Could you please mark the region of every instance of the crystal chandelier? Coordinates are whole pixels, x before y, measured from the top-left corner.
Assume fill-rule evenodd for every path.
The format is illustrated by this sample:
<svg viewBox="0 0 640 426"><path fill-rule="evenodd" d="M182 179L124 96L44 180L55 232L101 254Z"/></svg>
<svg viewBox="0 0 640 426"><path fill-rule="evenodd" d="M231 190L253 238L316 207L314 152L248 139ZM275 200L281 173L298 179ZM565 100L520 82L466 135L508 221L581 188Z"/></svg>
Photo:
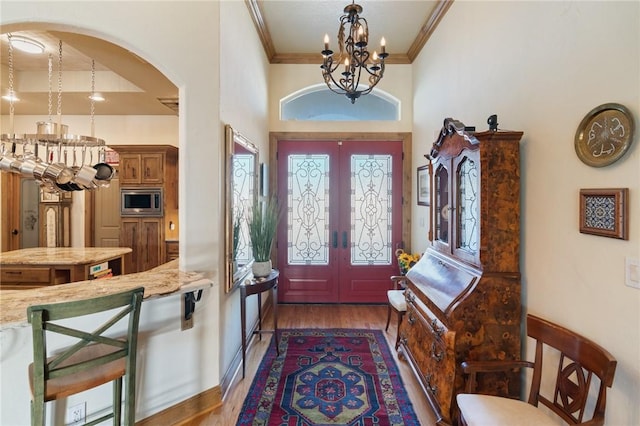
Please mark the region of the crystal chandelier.
<svg viewBox="0 0 640 426"><path fill-rule="evenodd" d="M337 37L339 48L339 57L334 59L334 53L329 47L329 38L326 33L324 38L323 63L321 67L324 80L330 90L336 93L345 95L350 99L352 104L362 95L369 94L382 78L385 70L385 59L388 55L385 50L385 38L381 38L380 53L374 51L372 55L367 49L369 37L368 23L365 18L359 16L363 8L354 2L344 8L344 14L340 19L340 25ZM368 88L360 89L360 80L363 75L363 70L365 79L368 75ZM341 73L339 67L344 70Z"/></svg>

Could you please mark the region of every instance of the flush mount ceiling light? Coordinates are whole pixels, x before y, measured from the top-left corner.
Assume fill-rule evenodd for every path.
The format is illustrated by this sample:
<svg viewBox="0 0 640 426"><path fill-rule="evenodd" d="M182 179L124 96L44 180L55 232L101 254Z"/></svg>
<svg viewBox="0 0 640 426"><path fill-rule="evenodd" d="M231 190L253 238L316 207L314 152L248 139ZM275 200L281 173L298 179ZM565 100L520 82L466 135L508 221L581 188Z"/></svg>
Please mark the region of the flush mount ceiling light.
<svg viewBox="0 0 640 426"><path fill-rule="evenodd" d="M6 95L1 96L3 97L1 98L11 102L15 102L19 101L19 99L15 93L10 93Z"/></svg>
<svg viewBox="0 0 640 426"><path fill-rule="evenodd" d="M12 47L24 52L34 54L40 54L44 52L45 48L43 44L35 40L31 39L27 37L13 35L10 40Z"/></svg>
<svg viewBox="0 0 640 426"><path fill-rule="evenodd" d="M383 76L385 68L385 59L388 55L385 50L385 38L381 38L380 54L375 51L371 55L367 49L369 34L367 20L359 16L363 8L354 2L344 8L344 14L340 19L340 25L337 37L339 48L339 55L334 61L334 53L329 47L329 38L326 34L324 39L323 62L321 66L323 78L329 89L336 93L345 95L350 99L352 104L362 95L370 93ZM361 76L368 78L368 87L359 89ZM344 63L344 71L333 73Z"/></svg>

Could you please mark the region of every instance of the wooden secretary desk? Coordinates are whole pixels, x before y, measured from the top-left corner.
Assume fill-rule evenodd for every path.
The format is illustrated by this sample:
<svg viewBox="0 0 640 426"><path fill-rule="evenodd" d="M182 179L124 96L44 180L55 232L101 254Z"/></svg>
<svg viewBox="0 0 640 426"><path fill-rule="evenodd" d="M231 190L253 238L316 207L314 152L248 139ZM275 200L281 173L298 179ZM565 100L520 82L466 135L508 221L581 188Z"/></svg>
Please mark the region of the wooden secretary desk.
<svg viewBox="0 0 640 426"><path fill-rule="evenodd" d="M400 353L412 367L440 424L456 424L458 419L455 396L464 390L464 379L460 364L465 360L521 359L521 290L519 264L520 208L519 143L523 133L511 131L469 132L461 122L448 118L429 155L431 232L429 237L431 244L421 259L407 274L407 315L400 332ZM520 389L519 377L515 373L506 375L487 375L479 384L479 392L488 394L518 396Z"/></svg>

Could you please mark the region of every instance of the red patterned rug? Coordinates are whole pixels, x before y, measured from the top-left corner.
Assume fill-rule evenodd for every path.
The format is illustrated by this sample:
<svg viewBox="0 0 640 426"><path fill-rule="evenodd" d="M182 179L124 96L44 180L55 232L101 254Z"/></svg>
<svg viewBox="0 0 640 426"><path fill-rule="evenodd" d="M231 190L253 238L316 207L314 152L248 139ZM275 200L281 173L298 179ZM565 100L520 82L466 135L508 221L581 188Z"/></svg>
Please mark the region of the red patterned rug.
<svg viewBox="0 0 640 426"><path fill-rule="evenodd" d="M273 340L262 361L240 414L237 425L293 426L324 425L382 426L387 425L420 425L406 392L397 367L382 332L378 330L356 329L288 329L279 331L280 339L280 356L277 356Z"/></svg>

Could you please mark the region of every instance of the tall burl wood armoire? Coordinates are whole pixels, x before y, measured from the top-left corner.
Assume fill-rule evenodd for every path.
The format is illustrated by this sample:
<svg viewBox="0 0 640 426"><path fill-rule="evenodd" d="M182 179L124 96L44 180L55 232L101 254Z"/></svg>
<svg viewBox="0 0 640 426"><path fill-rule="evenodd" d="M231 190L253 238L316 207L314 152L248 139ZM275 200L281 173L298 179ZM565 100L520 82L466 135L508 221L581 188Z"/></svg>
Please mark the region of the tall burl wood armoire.
<svg viewBox="0 0 640 426"><path fill-rule="evenodd" d="M440 424L456 424L458 419L455 396L464 390L464 378L460 364L466 360L521 359L521 290L519 266L520 201L519 145L523 132L507 131L472 132L457 120L446 119L440 135L429 153L431 231L429 237L431 243L421 259L407 274L407 313L400 332L400 354L412 367ZM519 376L514 373L486 375L479 383L479 392L488 394L518 396L520 389Z"/></svg>

